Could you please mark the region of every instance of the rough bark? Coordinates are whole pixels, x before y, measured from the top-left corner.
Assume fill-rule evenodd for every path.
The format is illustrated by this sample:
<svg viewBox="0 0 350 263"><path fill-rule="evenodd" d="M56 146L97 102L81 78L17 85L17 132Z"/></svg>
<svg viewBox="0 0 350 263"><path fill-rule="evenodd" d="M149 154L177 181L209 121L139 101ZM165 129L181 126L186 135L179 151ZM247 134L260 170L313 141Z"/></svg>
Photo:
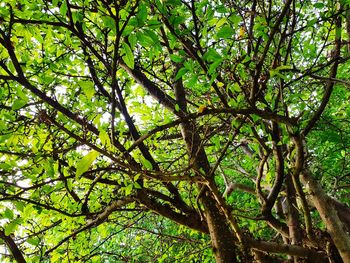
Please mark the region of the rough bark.
<svg viewBox="0 0 350 263"><path fill-rule="evenodd" d="M272 242L260 241L251 240L250 239L249 244L253 250L264 251L264 252L275 253L280 254L278 253L306 258L313 261L307 261L310 262L327 262L326 257L324 253L315 251L301 246L284 244L280 244Z"/></svg>
<svg viewBox="0 0 350 263"><path fill-rule="evenodd" d="M211 196L206 196L202 198L202 202L204 207L204 214L207 220L208 227L212 243L213 251L215 255L216 261L221 263L238 262L235 249L236 246L234 237L226 221L225 220L224 215L220 213L215 203L215 202Z"/></svg>
<svg viewBox="0 0 350 263"><path fill-rule="evenodd" d="M223 263L230 262L237 262L237 257L235 249L236 245L234 236L230 229L230 228L224 214L219 209L214 198L210 192L209 188L206 186L200 194L200 200L204 208L204 215L206 219L212 243L213 251L217 262ZM204 149L202 146L200 137L193 122L189 121L181 124L181 132L187 148L190 157L190 161L193 165L194 170L197 172L204 172L204 176L210 176L210 166ZM187 108L184 89L181 79L175 82L174 89L177 103L185 114L187 112ZM203 186L198 185L199 189Z"/></svg>
<svg viewBox="0 0 350 263"><path fill-rule="evenodd" d="M346 228L340 219L337 211L332 200L324 191L319 183L311 177L311 176L308 172L304 172L301 174L301 178L306 186L310 192L311 199L315 207L318 211L322 219L326 226L327 230L331 237L342 258L343 262L348 263L350 262L350 235Z"/></svg>
<svg viewBox="0 0 350 263"><path fill-rule="evenodd" d="M300 226L298 210L297 211L296 193L293 184L292 179L290 174L288 174L286 180L286 189L287 193L286 202L287 224L289 229L289 233L290 239L292 245L300 245L302 241L301 236L302 230ZM300 258L295 256L296 257L292 258L292 259L294 263L300 262Z"/></svg>
<svg viewBox="0 0 350 263"><path fill-rule="evenodd" d="M341 203L334 199L332 199L333 204L338 213L338 215L340 219L346 227L348 232L350 232L350 208L347 206Z"/></svg>
<svg viewBox="0 0 350 263"><path fill-rule="evenodd" d="M217 203L206 186L204 189L204 194L201 195L200 200L204 207L204 215L206 219L212 243L213 251L217 262L223 263L228 262L237 262L236 256L234 236L229 227L224 214L222 214L216 204ZM199 135L196 133L194 124L185 123L181 125L182 133L194 167L195 171L203 171L207 176L210 172L210 168L205 151L201 146Z"/></svg>

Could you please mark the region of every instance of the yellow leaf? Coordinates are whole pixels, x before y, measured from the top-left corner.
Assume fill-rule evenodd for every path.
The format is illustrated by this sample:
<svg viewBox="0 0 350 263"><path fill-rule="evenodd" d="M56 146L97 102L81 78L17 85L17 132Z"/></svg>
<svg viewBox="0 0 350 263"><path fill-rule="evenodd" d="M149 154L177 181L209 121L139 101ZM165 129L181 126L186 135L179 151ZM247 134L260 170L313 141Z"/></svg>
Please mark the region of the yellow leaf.
<svg viewBox="0 0 350 263"><path fill-rule="evenodd" d="M238 36L239 39L243 37L245 32L245 28L243 26L241 27L240 28Z"/></svg>
<svg viewBox="0 0 350 263"><path fill-rule="evenodd" d="M200 105L198 109L198 113L200 113L204 112L204 109L205 111L207 107L204 105Z"/></svg>
<svg viewBox="0 0 350 263"><path fill-rule="evenodd" d="M221 82L218 82L217 85L219 87L223 87L225 85Z"/></svg>

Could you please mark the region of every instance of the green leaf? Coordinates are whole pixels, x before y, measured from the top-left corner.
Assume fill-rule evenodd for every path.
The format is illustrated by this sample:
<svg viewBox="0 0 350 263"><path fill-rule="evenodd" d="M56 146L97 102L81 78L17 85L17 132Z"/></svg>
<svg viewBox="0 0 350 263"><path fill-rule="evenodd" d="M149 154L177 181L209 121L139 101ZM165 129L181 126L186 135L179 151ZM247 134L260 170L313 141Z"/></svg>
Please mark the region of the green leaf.
<svg viewBox="0 0 350 263"><path fill-rule="evenodd" d="M132 51L128 44L127 45L124 41L122 44L125 54L123 57L123 60L128 67L132 69L134 69L134 56Z"/></svg>
<svg viewBox="0 0 350 263"><path fill-rule="evenodd" d="M94 84L92 82L88 81L79 81L78 83L79 85L82 89L84 93L89 100L91 100L95 93L95 91Z"/></svg>
<svg viewBox="0 0 350 263"><path fill-rule="evenodd" d="M73 12L72 15L73 21L74 23L78 22L82 22L84 17L82 12Z"/></svg>
<svg viewBox="0 0 350 263"><path fill-rule="evenodd" d="M134 181L136 182L139 178L141 175L140 173L136 174L134 177Z"/></svg>
<svg viewBox="0 0 350 263"><path fill-rule="evenodd" d="M144 158L142 158L141 161L143 165L146 169L151 170L153 169L153 167L152 163L148 160Z"/></svg>
<svg viewBox="0 0 350 263"><path fill-rule="evenodd" d="M256 122L261 119L260 116L253 114L251 115L253 122Z"/></svg>
<svg viewBox="0 0 350 263"><path fill-rule="evenodd" d="M141 185L139 183L135 182L133 186L135 189L142 189Z"/></svg>
<svg viewBox="0 0 350 263"><path fill-rule="evenodd" d="M12 110L17 110L21 108L25 105L26 105L27 102L21 99L16 99L13 104L12 106Z"/></svg>
<svg viewBox="0 0 350 263"><path fill-rule="evenodd" d="M66 14L68 9L67 4L68 3L64 0L61 5L60 8L60 13L62 16L66 16Z"/></svg>
<svg viewBox="0 0 350 263"><path fill-rule="evenodd" d="M184 23L186 20L187 19L183 16L181 16L177 14L178 15L172 15L169 20L172 25L176 27L177 26L180 24Z"/></svg>
<svg viewBox="0 0 350 263"><path fill-rule="evenodd" d="M214 49L213 48L209 48L207 52L203 55L203 59L204 59L209 62L214 62L218 60L222 60L222 58L220 54Z"/></svg>
<svg viewBox="0 0 350 263"><path fill-rule="evenodd" d="M39 245L40 241L40 239L36 237L32 237L34 238L29 238L25 241L28 243L34 246L35 246Z"/></svg>
<svg viewBox="0 0 350 263"><path fill-rule="evenodd" d="M17 223L14 221L11 222L5 225L4 229L5 231L5 235L9 236L11 234L15 231L17 227Z"/></svg>
<svg viewBox="0 0 350 263"><path fill-rule="evenodd" d="M183 58L181 56L173 54L171 54L170 57L171 60L177 63L179 63L183 61Z"/></svg>
<svg viewBox="0 0 350 263"><path fill-rule="evenodd" d="M227 18L226 17L222 17L219 21L216 22L215 27L218 29L222 26L227 22Z"/></svg>
<svg viewBox="0 0 350 263"><path fill-rule="evenodd" d="M99 154L97 151L93 150L86 155L77 163L76 170L76 177L79 178L84 172L88 171L88 170L91 165L95 160L98 156Z"/></svg>
<svg viewBox="0 0 350 263"><path fill-rule="evenodd" d="M179 105L177 104L175 104L175 111L177 111L177 113L180 109Z"/></svg>
<svg viewBox="0 0 350 263"><path fill-rule="evenodd" d="M4 212L4 217L9 219L13 219L14 218L14 214L13 211L8 208L6 208L6 210Z"/></svg>
<svg viewBox="0 0 350 263"><path fill-rule="evenodd" d="M141 3L138 8L137 18L139 25L139 26L143 26L145 22L147 19L148 12L147 8L145 4Z"/></svg>
<svg viewBox="0 0 350 263"><path fill-rule="evenodd" d="M19 201L14 203L17 210L23 212L25 205L23 202Z"/></svg>
<svg viewBox="0 0 350 263"><path fill-rule="evenodd" d="M114 31L116 30L116 23L114 19L112 17L108 16L102 16L102 20L105 26L106 27Z"/></svg>
<svg viewBox="0 0 350 263"><path fill-rule="evenodd" d="M47 161L46 161L43 166L44 166L46 172L48 177L52 177L53 176L55 171L54 168L53 162L52 159Z"/></svg>
<svg viewBox="0 0 350 263"><path fill-rule="evenodd" d="M130 184L126 186L125 189L125 194L126 196L130 195L133 189L133 184Z"/></svg>
<svg viewBox="0 0 350 263"><path fill-rule="evenodd" d="M137 38L136 34L131 34L128 36L128 40L130 44L130 46L133 50L135 47L137 42Z"/></svg>
<svg viewBox="0 0 350 263"><path fill-rule="evenodd" d="M314 4L314 7L319 9L324 7L324 3L322 2L318 2Z"/></svg>
<svg viewBox="0 0 350 263"><path fill-rule="evenodd" d="M152 44L154 45L158 43L159 43L159 39L157 34L152 30L144 29L145 34L147 34L152 40Z"/></svg>
<svg viewBox="0 0 350 263"><path fill-rule="evenodd" d="M13 167L9 164L5 163L0 163L0 169L3 170L11 170L9 169Z"/></svg>
<svg viewBox="0 0 350 263"><path fill-rule="evenodd" d="M148 33L138 31L136 34L137 38L137 39L139 42L143 47L148 47L152 46L154 42L152 38L148 35L146 34Z"/></svg>
<svg viewBox="0 0 350 263"><path fill-rule="evenodd" d="M346 156L346 151L345 150L341 150L341 156L344 157Z"/></svg>
<svg viewBox="0 0 350 263"><path fill-rule="evenodd" d="M234 84L231 88L233 91L237 92L241 92L242 91L241 88L238 83L234 83Z"/></svg>
<svg viewBox="0 0 350 263"><path fill-rule="evenodd" d="M102 145L107 146L105 147L110 147L111 145L111 143L109 135L105 130L101 129L100 130L99 137L101 141Z"/></svg>
<svg viewBox="0 0 350 263"><path fill-rule="evenodd" d="M231 38L235 33L233 29L229 26L223 26L217 33L217 37L220 38L225 38L223 39Z"/></svg>
<svg viewBox="0 0 350 263"><path fill-rule="evenodd" d="M28 98L24 91L26 91L20 88L21 87L16 87L16 95L21 99L25 101L28 101Z"/></svg>
<svg viewBox="0 0 350 263"><path fill-rule="evenodd" d="M221 64L222 60L220 59L216 61L211 64L208 71L209 74L214 74L212 73L216 72L216 68Z"/></svg>
<svg viewBox="0 0 350 263"><path fill-rule="evenodd" d="M175 81L180 79L183 75L187 73L189 71L187 69L183 67L183 68L180 69L177 73L175 77Z"/></svg>

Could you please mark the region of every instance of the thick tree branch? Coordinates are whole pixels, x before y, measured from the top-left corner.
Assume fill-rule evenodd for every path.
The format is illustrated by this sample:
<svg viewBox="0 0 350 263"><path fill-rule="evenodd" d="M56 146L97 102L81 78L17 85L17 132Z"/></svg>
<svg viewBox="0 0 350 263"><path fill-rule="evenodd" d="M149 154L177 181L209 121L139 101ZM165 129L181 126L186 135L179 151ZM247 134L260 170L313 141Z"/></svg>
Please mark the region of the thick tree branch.
<svg viewBox="0 0 350 263"><path fill-rule="evenodd" d="M333 201L326 194L319 183L312 178L308 171L304 171L301 173L301 177L305 186L310 192L311 199L319 213L322 219L326 226L327 230L331 236L344 262L349 262L350 256L350 236L345 227L343 223L340 219L334 205Z"/></svg>
<svg viewBox="0 0 350 263"><path fill-rule="evenodd" d="M138 202L144 205L149 209L180 224L199 231L203 233L208 233L208 229L206 223L202 221L197 213L185 214L180 213L176 212L167 205L161 204L153 198L148 196L146 191L140 190L138 193L136 198Z"/></svg>
<svg viewBox="0 0 350 263"><path fill-rule="evenodd" d="M127 71L130 76L138 83L146 89L152 97L153 97L161 104L166 108L172 112L178 115L177 111L175 109L176 101L168 95L162 90L153 82L148 79L136 65L134 69L129 68L127 65L122 62L118 63L123 69Z"/></svg>
<svg viewBox="0 0 350 263"><path fill-rule="evenodd" d="M280 244L273 242L272 242L249 240L249 243L252 249L254 249L262 251L269 253L273 253L289 255L307 258L313 262L325 262L326 258L325 254L322 252L318 252L301 246L284 244Z"/></svg>
<svg viewBox="0 0 350 263"><path fill-rule="evenodd" d="M25 260L21 251L17 245L14 241L11 236L7 236L4 231L0 229L0 238L5 242L14 258L18 263L26 263L26 260Z"/></svg>

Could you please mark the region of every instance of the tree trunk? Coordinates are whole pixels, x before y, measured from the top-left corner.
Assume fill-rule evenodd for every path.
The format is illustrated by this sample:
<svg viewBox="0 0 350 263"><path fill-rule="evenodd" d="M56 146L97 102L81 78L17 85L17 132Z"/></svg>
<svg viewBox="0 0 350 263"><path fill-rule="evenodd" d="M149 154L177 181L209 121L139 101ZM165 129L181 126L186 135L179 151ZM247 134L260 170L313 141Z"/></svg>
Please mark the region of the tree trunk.
<svg viewBox="0 0 350 263"><path fill-rule="evenodd" d="M304 172L300 175L303 182L309 190L310 192L311 199L315 207L318 211L322 219L326 226L327 230L331 237L342 258L344 263L350 263L350 235L340 219L338 215L337 211L334 206L332 199L324 192L320 184L315 180L314 180L308 172Z"/></svg>
<svg viewBox="0 0 350 263"><path fill-rule="evenodd" d="M200 200L204 208L204 214L208 227L212 243L213 250L217 263L231 263L238 262L235 247L235 239L224 214L220 212L216 202L209 189L206 187L200 197ZM205 176L210 175L210 166L205 152L201 145L199 136L196 132L194 123L185 123L181 125L183 138L186 143L189 152L191 163L192 161L194 170L204 172ZM203 185L198 185L199 190Z"/></svg>
<svg viewBox="0 0 350 263"><path fill-rule="evenodd" d="M212 243L213 251L217 262L224 263L231 263L238 262L236 253L235 248L236 248L235 239L233 233L231 232L224 215L220 213L215 201L211 196L203 195L202 201L204 208L204 213L207 222Z"/></svg>
<svg viewBox="0 0 350 263"><path fill-rule="evenodd" d="M226 219L225 215L221 213L213 196L210 192L209 188L205 186L206 187L199 192L200 197L199 199L204 209L204 214L208 227L212 243L213 250L217 263L231 263L238 262L237 260L235 238ZM200 136L197 131L195 122L189 121L181 124L181 132L188 151L190 164L196 173L201 173L206 177L210 176L211 168L205 151L202 145ZM182 111L181 115L187 113L187 109L186 94L182 82L182 78L174 82L174 89L177 103ZM201 189L204 185L198 184L198 189ZM181 68L177 65L177 71Z"/></svg>

